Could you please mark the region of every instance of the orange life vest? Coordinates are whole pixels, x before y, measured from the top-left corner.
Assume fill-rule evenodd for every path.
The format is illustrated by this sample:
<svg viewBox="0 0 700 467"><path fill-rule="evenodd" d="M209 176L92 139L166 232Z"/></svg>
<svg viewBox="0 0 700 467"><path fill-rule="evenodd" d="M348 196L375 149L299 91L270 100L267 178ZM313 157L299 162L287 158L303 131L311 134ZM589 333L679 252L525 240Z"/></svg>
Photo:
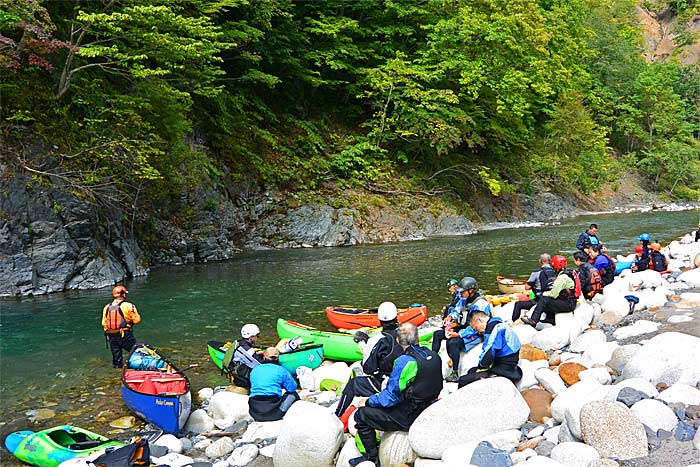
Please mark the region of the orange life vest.
<svg viewBox="0 0 700 467"><path fill-rule="evenodd" d="M110 334L116 334L131 327L127 322L124 316L124 314L121 308L123 301L115 305L110 303L105 313L105 320L106 332Z"/></svg>

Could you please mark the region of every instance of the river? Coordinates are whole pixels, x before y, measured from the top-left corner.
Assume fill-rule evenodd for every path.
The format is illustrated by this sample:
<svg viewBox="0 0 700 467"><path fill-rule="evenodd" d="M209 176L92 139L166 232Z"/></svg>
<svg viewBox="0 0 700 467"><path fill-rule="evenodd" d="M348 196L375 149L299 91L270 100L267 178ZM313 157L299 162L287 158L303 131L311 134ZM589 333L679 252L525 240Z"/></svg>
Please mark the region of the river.
<svg viewBox="0 0 700 467"><path fill-rule="evenodd" d="M645 231L664 244L694 229L698 223L699 211L681 211L583 216L554 225L486 230L475 235L390 244L349 247L249 252L227 262L158 268L145 278L128 282L129 300L136 304L144 321L134 329L137 338L163 350L179 368L196 365L190 372L194 393L202 387L226 384L207 357L206 340L237 338L240 327L247 322L259 323L263 345L276 343L275 320L280 316L329 330L323 309L329 305L375 306L388 299L401 306L416 302L425 303L434 315L447 300L446 287L447 279L473 275L485 291L498 294L494 276L527 277L541 252L572 254L577 236L592 222L598 223L600 238L613 255L630 253L637 243L636 236ZM63 423L72 423L104 433L115 433L107 422L129 413L119 398L118 371L111 369L111 359L100 328L101 308L111 297L111 287L95 291L82 291L30 298L0 300L0 435L19 429L37 430ZM39 414L51 418L29 422L34 410L45 408L57 414ZM0 458L8 456L4 448Z"/></svg>

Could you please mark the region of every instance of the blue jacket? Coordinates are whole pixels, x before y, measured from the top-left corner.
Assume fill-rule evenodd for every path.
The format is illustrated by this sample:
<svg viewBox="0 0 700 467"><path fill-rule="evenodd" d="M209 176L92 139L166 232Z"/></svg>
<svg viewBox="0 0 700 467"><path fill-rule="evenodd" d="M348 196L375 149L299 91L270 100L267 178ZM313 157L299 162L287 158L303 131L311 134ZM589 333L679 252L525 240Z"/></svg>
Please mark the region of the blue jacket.
<svg viewBox="0 0 700 467"><path fill-rule="evenodd" d="M592 245L597 245L601 243L596 235L590 235L587 230L581 233L576 243L576 248L581 251L582 251L586 248L590 247Z"/></svg>
<svg viewBox="0 0 700 467"><path fill-rule="evenodd" d="M369 397L367 402L367 406L372 407L391 407L398 404L402 399L402 392L415 380L418 373L418 363L414 357L404 353L395 360L394 367L386 386L382 391ZM427 349L419 346L411 346L412 351L426 358L429 356Z"/></svg>
<svg viewBox="0 0 700 467"><path fill-rule="evenodd" d="M473 297L461 298L449 315L454 321L460 325L464 325L468 324L466 321L470 313L474 311L482 311L491 317L491 305L487 300L479 295Z"/></svg>
<svg viewBox="0 0 700 467"><path fill-rule="evenodd" d="M288 371L279 365L271 363L265 363L256 366L251 372L250 377L251 386L250 393L250 397L259 396L281 396L286 392L295 392L298 386Z"/></svg>
<svg viewBox="0 0 700 467"><path fill-rule="evenodd" d="M501 318L493 317L488 321L486 329L484 333L484 343L482 347L482 352L479 358L478 368L489 369L495 361L495 360L520 352L521 344L518 337L508 325L503 322Z"/></svg>

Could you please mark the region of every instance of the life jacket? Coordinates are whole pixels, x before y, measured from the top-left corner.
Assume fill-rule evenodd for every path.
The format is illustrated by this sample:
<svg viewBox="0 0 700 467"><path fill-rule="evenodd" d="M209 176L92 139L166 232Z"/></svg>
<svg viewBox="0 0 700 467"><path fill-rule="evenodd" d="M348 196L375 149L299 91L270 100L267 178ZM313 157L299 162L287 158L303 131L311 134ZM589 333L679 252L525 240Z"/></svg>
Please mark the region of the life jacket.
<svg viewBox="0 0 700 467"><path fill-rule="evenodd" d="M243 340L239 345L238 340L231 345L225 354L222 364L222 373L226 374L227 378L237 386L249 389L251 385L250 380L250 374L253 368L261 363L246 352L246 349L252 348L247 341Z"/></svg>
<svg viewBox="0 0 700 467"><path fill-rule="evenodd" d="M541 296L543 292L551 290L557 275L556 271L551 267L542 267L540 269L539 278L540 290L535 290L536 296Z"/></svg>
<svg viewBox="0 0 700 467"><path fill-rule="evenodd" d="M574 284L574 288L566 289L562 290L557 298L563 300L577 300L581 295L581 283L578 270L572 270L564 269L561 273L569 276L573 280Z"/></svg>
<svg viewBox="0 0 700 467"><path fill-rule="evenodd" d="M150 461L150 450L148 441L143 439L138 439L138 441L105 453L100 456L92 462L97 467L125 467L148 466L152 465Z"/></svg>
<svg viewBox="0 0 700 467"><path fill-rule="evenodd" d="M649 262L649 267L657 272L661 272L666 271L668 263L666 257L660 252L656 251L652 251Z"/></svg>
<svg viewBox="0 0 700 467"><path fill-rule="evenodd" d="M378 365L380 374L387 376L391 374L396 359L403 353L403 349L398 344L396 340L397 331L382 331L384 341L388 343L389 352L383 355L378 355Z"/></svg>
<svg viewBox="0 0 700 467"><path fill-rule="evenodd" d="M579 277L581 284L582 291L587 298L591 298L598 293L601 293L603 289L602 279L598 270L589 263L582 263L579 268Z"/></svg>
<svg viewBox="0 0 700 467"><path fill-rule="evenodd" d="M123 330L132 328L127 322L121 307L124 302L122 301L115 305L111 303L109 304L105 313L105 320L106 332L109 334L117 334Z"/></svg>
<svg viewBox="0 0 700 467"><path fill-rule="evenodd" d="M424 347L417 348L412 345L405 350L405 354L414 358L417 362L418 370L415 379L411 382L406 390L402 393L402 397L408 402L411 409L421 411L437 399L443 387L442 368L442 363L438 354Z"/></svg>
<svg viewBox="0 0 700 467"><path fill-rule="evenodd" d="M600 254L608 259L608 265L603 268L601 275L602 285L604 286L609 284L613 282L615 276L616 270L616 265L614 261L606 254L602 253Z"/></svg>

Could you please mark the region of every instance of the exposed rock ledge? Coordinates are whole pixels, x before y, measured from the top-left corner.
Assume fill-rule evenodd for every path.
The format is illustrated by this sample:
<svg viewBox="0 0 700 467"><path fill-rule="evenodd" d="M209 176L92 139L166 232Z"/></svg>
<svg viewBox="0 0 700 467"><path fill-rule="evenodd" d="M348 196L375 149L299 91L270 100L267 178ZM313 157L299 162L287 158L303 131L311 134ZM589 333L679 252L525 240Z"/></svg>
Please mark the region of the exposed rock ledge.
<svg viewBox="0 0 700 467"><path fill-rule="evenodd" d="M0 166L0 238L0 296L34 295L69 290L98 288L108 286L127 278L145 275L152 266L226 260L245 249L261 249L339 246L412 240L443 236L468 235L476 232L476 226L466 217L428 207L417 201L398 206L380 202L360 208L334 207L319 202L288 209L284 194L261 190L243 199L231 189L232 195L205 189L192 198L201 199L187 230L178 227L177 223L160 219L133 219L118 210L100 208L76 197L56 181L50 186L43 186L24 174L12 172L7 166ZM526 218L530 222L543 222L579 213L572 200L566 200L552 193L540 193L534 196L514 195L512 199L488 200L471 200L482 219L514 222ZM142 227L151 224L150 230Z"/></svg>

